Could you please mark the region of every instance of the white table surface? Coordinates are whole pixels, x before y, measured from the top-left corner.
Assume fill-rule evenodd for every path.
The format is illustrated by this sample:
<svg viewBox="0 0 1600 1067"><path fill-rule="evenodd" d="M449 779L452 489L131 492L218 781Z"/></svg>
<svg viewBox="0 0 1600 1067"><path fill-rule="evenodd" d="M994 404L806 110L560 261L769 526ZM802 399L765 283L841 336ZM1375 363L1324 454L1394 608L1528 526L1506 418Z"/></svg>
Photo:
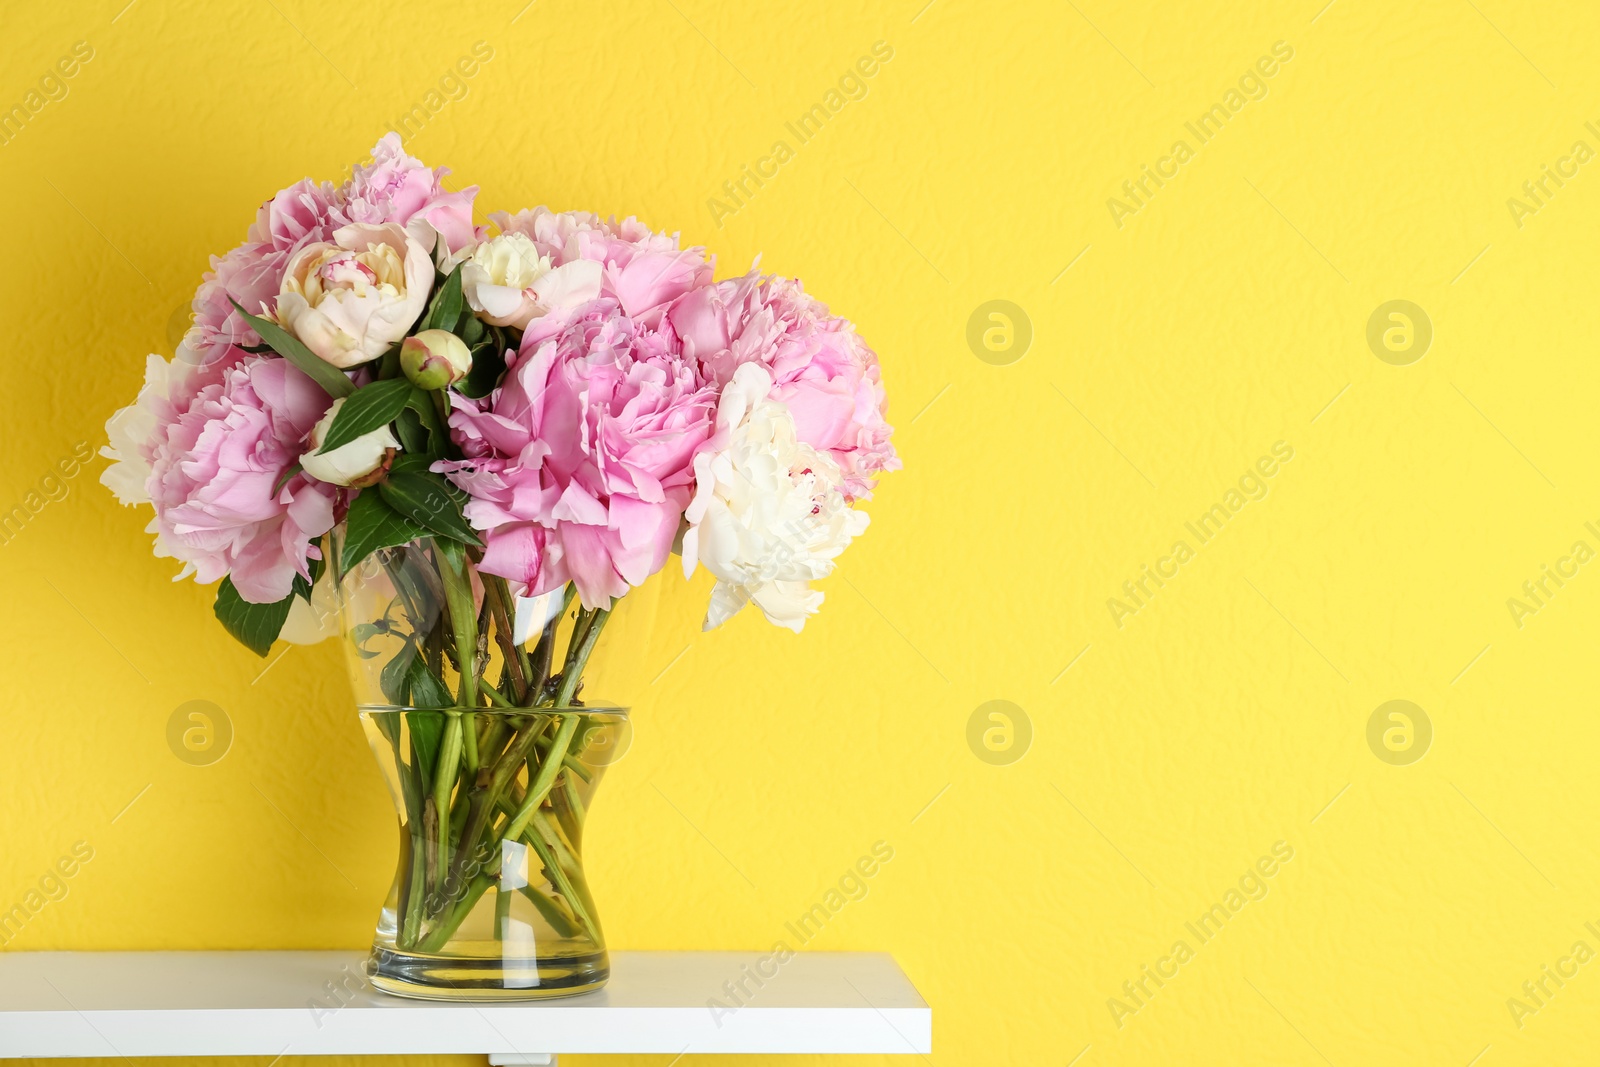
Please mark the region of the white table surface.
<svg viewBox="0 0 1600 1067"><path fill-rule="evenodd" d="M402 999L375 991L363 978L364 952L282 951L278 952L66 952L0 953L0 1058L35 1057L478 1053L498 1058L559 1053L926 1053L931 1051L931 1010L890 955L864 953L798 953L759 987L744 975L755 972L758 959L769 974L775 963L760 953L682 952L612 952L610 983L598 992L540 1002L463 1004ZM743 979L751 994L740 1007L723 984ZM734 1009L713 1014L710 998Z"/></svg>

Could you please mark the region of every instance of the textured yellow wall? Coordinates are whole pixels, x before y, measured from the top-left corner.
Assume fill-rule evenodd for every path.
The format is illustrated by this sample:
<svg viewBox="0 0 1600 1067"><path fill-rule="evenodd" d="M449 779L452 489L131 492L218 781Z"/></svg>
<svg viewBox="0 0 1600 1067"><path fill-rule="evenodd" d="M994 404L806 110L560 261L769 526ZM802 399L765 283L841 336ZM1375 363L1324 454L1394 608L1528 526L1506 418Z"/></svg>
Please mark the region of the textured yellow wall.
<svg viewBox="0 0 1600 1067"><path fill-rule="evenodd" d="M936 1064L1543 1064L1583 1062L1600 1036L1600 963L1576 961L1600 947L1595 627L1600 618L1595 289L1600 211L1600 11L1576 2L1157 4L951 1L740 6L693 0L334 4L297 0L102 0L7 12L0 104L19 102L81 40L93 54L0 150L5 255L0 258L0 501L41 507L1 548L0 904L20 900L77 841L94 853L6 950L364 946L392 868L392 820L331 644L259 662L212 621L209 594L150 556L144 521L94 483L102 461L28 496L135 391L144 352L170 351L171 323L210 255L239 240L257 202L301 175L335 178L481 41L494 53L407 143L482 188L483 209L539 204L630 213L710 247L730 274L760 253L852 318L882 355L906 469L882 484L869 532L825 586L829 603L801 640L749 616L700 636L706 585L663 576L650 632L606 686L638 709L636 744L602 789L588 852L612 944L630 948L764 948L880 839L895 856L809 947L893 951L935 1009ZM193 767L168 749L168 718L192 699L222 708L235 736L220 763ZM806 144L786 129L882 40L893 54ZM1010 301L1011 350L991 353L968 320L989 300ZM1010 753L985 748L987 701L1013 702ZM1393 299L1413 303L1411 347L1368 321ZM771 180L735 206L721 188L764 159ZM1216 903L1228 920L1208 941L1188 927ZM1227 522L1206 540L1187 527L1216 503ZM1204 138L1189 128L1216 103L1227 121ZM1546 966L1577 973L1528 996Z"/></svg>

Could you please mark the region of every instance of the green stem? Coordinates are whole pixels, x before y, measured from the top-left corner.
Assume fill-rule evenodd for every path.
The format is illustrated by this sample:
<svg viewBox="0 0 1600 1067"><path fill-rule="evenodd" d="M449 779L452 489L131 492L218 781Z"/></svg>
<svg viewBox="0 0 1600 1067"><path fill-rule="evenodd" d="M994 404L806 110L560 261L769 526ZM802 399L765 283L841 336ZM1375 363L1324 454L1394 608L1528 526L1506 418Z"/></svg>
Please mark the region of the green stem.
<svg viewBox="0 0 1600 1067"><path fill-rule="evenodd" d="M519 887L518 892L523 893L551 926L559 937L570 938L581 932L575 916L563 907L560 902L530 885Z"/></svg>
<svg viewBox="0 0 1600 1067"><path fill-rule="evenodd" d="M441 887L445 882L451 855L450 840L450 801L462 752L462 719L460 713L450 712L442 741L433 786L433 800L438 819L438 846L435 861L435 874Z"/></svg>
<svg viewBox="0 0 1600 1067"><path fill-rule="evenodd" d="M598 925L593 917L596 913L574 851L570 850L559 832L554 832L545 819L535 818L519 837L539 858L548 882L568 905L580 929L598 943L600 938ZM514 814L512 799L502 798L496 806L510 817ZM552 814L548 811L540 811L547 818Z"/></svg>
<svg viewBox="0 0 1600 1067"><path fill-rule="evenodd" d="M477 785L471 792L467 817L452 866L451 878L459 878L470 858L471 851L488 826L497 798L503 797L517 770L542 732L546 721L542 718L536 718L533 722L521 728L495 763L487 783ZM481 784L483 774L481 769L478 778Z"/></svg>
<svg viewBox="0 0 1600 1067"><path fill-rule="evenodd" d="M452 909L438 921L418 946L418 950L424 952L435 952L444 946L481 897L494 882L489 876L481 874L475 877Z"/></svg>
<svg viewBox="0 0 1600 1067"><path fill-rule="evenodd" d="M469 712L464 715L462 735L465 766L469 777L475 776L479 767L478 739L477 735L476 714Z"/></svg>
<svg viewBox="0 0 1600 1067"><path fill-rule="evenodd" d="M424 864L426 846L423 840L423 803L418 771L402 755L403 738L402 715L397 712L378 712L373 718L394 753L396 771L400 781L405 815L402 844L407 854L399 897L399 931L397 935L399 947L404 948L414 943L420 928L423 886L426 876Z"/></svg>
<svg viewBox="0 0 1600 1067"><path fill-rule="evenodd" d="M435 873L439 846L439 826L438 811L431 794L424 802L424 817L421 825L424 851L424 881L423 885L424 901L429 900L436 891ZM427 909L433 910L430 903Z"/></svg>
<svg viewBox="0 0 1600 1067"><path fill-rule="evenodd" d="M492 937L497 940L504 940L505 936L506 921L509 917L513 892L506 890L502 884L496 890L494 925L492 932Z"/></svg>
<svg viewBox="0 0 1600 1067"><path fill-rule="evenodd" d="M435 557L439 563L438 571L443 580L445 598L448 604L460 675L459 705L466 708L477 707L477 650L478 636L477 615L463 547L456 543L435 538Z"/></svg>
<svg viewBox="0 0 1600 1067"><path fill-rule="evenodd" d="M506 804L506 792L516 772L540 740L548 720L541 715L519 729L491 767L481 763L451 859L448 799L462 754L461 714L452 715L453 734L448 730L441 744L440 769L435 780L435 806L444 814L437 866L441 888L464 876L470 854L480 846L497 851L503 840L524 840L539 857L552 884L582 926L598 944L600 933L581 873L559 828L542 819L534 820L564 767L569 766L569 750L578 732L582 715L556 713L558 728L547 749L538 748L543 758L510 822L485 834L497 808ZM593 650L610 615L609 609L581 610L572 633L554 703L556 709L570 708ZM455 646L462 665L463 693L471 678L473 701L467 707L477 706L476 670L477 618L470 608L458 609L448 578L465 578L462 557L446 549L440 573L447 576L446 598L450 601L452 621L471 618L470 643L457 628ZM494 880L481 873L474 875L462 896L442 914L418 947L420 951L436 951L444 946ZM537 701L549 672L557 616L543 633L528 682L538 681L525 698ZM576 590L568 586L563 615ZM472 604L469 584L464 588L466 605ZM569 808L572 797L562 797ZM445 757L454 748L450 763Z"/></svg>
<svg viewBox="0 0 1600 1067"><path fill-rule="evenodd" d="M401 909L401 929L398 939L398 947L405 949L416 944L420 933L425 893L425 843L420 832L421 826L414 824L409 828L410 856L408 875L402 886Z"/></svg>
<svg viewBox="0 0 1600 1067"><path fill-rule="evenodd" d="M448 687L443 685L443 648L442 615L425 635L423 647L425 666L437 678L441 680L441 687L448 691Z"/></svg>
<svg viewBox="0 0 1600 1067"><path fill-rule="evenodd" d="M483 733L479 740L479 746L482 757L478 777L474 785L480 790L492 777L493 769L496 765L505 746L507 731L513 728L505 721L510 717L503 715L489 715Z"/></svg>
<svg viewBox="0 0 1600 1067"><path fill-rule="evenodd" d="M538 813L544 818L548 831L553 834L563 857L572 859L567 865L570 871L577 872L580 868L576 860L578 853L577 838L569 836L560 815L555 806L560 797L553 797L550 806L544 808Z"/></svg>
<svg viewBox="0 0 1600 1067"><path fill-rule="evenodd" d="M583 732L581 731L569 746L569 750L562 758L562 762L565 767L586 782L592 779L592 772L571 754L575 751L582 751L583 743ZM536 747L541 761L548 757L549 744L542 741Z"/></svg>
<svg viewBox="0 0 1600 1067"><path fill-rule="evenodd" d="M514 641L514 627L509 589L505 579L497 576L483 574L485 597L493 614L497 641L501 648L512 684L514 700L520 705L527 699L528 681L532 671L526 651Z"/></svg>
<svg viewBox="0 0 1600 1067"><path fill-rule="evenodd" d="M539 856L551 883L568 903L590 937L598 945L601 941L601 931L594 917L595 911L575 862L570 865L563 862L569 858L558 840L543 819L534 822L532 832L525 834L523 839L531 845Z"/></svg>
<svg viewBox="0 0 1600 1067"><path fill-rule="evenodd" d="M521 806L507 827L506 836L514 839L520 836L530 821L536 809L549 793L556 775L562 767L562 758L565 754L579 723L579 715L569 715L563 717L549 754L540 767L538 777L530 782L527 794Z"/></svg>
<svg viewBox="0 0 1600 1067"><path fill-rule="evenodd" d="M570 635L564 658L561 675L563 680L570 674L586 635L592 626L597 612L580 607Z"/></svg>
<svg viewBox="0 0 1600 1067"><path fill-rule="evenodd" d="M596 725L591 722L586 722L580 726L579 732L572 745L572 752L583 752L589 737ZM586 783L590 781L593 777L591 769L580 762L569 754L565 761L569 769Z"/></svg>
<svg viewBox="0 0 1600 1067"><path fill-rule="evenodd" d="M572 813L572 829L581 826L585 817L585 810L582 800L578 793L571 774L562 777L563 796L566 804ZM568 836L572 836L571 831Z"/></svg>
<svg viewBox="0 0 1600 1067"><path fill-rule="evenodd" d="M527 697L523 702L524 706L532 706L541 702L546 684L549 681L558 626L576 595L576 586L569 582L564 588L562 608L546 624L532 656Z"/></svg>
<svg viewBox="0 0 1600 1067"><path fill-rule="evenodd" d="M575 633L576 649L570 649L563 669L562 684L555 701L555 708L565 708L571 706L571 701L581 681L582 673L604 626L612 613L607 609L597 609L591 613L588 625L580 640Z"/></svg>

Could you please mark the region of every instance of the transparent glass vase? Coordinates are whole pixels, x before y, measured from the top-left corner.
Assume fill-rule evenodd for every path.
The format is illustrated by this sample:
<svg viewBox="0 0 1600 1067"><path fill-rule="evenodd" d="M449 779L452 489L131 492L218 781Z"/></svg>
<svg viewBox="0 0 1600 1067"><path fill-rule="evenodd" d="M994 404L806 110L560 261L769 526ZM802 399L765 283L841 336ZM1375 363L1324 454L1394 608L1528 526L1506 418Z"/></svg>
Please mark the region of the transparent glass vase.
<svg viewBox="0 0 1600 1067"><path fill-rule="evenodd" d="M477 572L471 551L453 542L425 539L374 553L338 579L341 625L362 725L393 799L399 822L399 855L395 878L378 920L368 974L375 987L400 996L449 1000L535 999L579 993L601 987L610 975L604 937L581 859L585 821L603 771L626 749L630 728L626 708L581 700L581 675L610 614L580 609L563 590L532 601L512 597L501 579ZM342 537L335 531L333 559L340 558Z"/></svg>

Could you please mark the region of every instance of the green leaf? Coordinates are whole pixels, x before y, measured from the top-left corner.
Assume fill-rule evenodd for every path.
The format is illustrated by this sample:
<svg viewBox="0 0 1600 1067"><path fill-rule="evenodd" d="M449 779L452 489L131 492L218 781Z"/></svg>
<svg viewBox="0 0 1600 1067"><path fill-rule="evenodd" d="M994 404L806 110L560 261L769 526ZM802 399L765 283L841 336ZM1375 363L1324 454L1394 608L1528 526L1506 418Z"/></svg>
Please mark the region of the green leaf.
<svg viewBox="0 0 1600 1067"><path fill-rule="evenodd" d="M348 396L355 391L355 386L345 374L310 351L304 344L277 325L263 318L251 314L230 297L230 301L252 328L278 353L316 382L332 397Z"/></svg>
<svg viewBox="0 0 1600 1067"><path fill-rule="evenodd" d="M472 350L472 364L467 376L454 387L461 393L472 398L479 398L489 395L498 384L507 367L504 356L505 348L491 335L491 339L483 342Z"/></svg>
<svg viewBox="0 0 1600 1067"><path fill-rule="evenodd" d="M264 658L281 631L289 612L294 593L273 604L254 604L243 600L229 577L225 577L219 587L214 609L217 618L232 635L258 655Z"/></svg>
<svg viewBox="0 0 1600 1067"><path fill-rule="evenodd" d="M361 388L347 398L336 414L318 454L326 454L390 423L405 409L413 390L411 383L404 377L373 382Z"/></svg>
<svg viewBox="0 0 1600 1067"><path fill-rule="evenodd" d="M428 435L419 415L409 404L396 418L394 425L405 455L426 452L428 445ZM397 456L395 462L404 457Z"/></svg>
<svg viewBox="0 0 1600 1067"><path fill-rule="evenodd" d="M346 529L340 566L342 571L350 572L375 550L406 544L415 539L429 536L428 529L399 514L384 501L380 493L368 489L363 491L350 506L345 523Z"/></svg>
<svg viewBox="0 0 1600 1067"><path fill-rule="evenodd" d="M475 315L468 315L461 324L459 335L471 349L485 339L488 327Z"/></svg>
<svg viewBox="0 0 1600 1067"><path fill-rule="evenodd" d="M464 263L457 265L438 290L433 299L425 328L434 329L455 330L463 309L462 281L461 274Z"/></svg>
<svg viewBox="0 0 1600 1067"><path fill-rule="evenodd" d="M437 762L447 716L436 711L415 711L406 713L415 757L414 767L423 779L425 788L431 789L431 782ZM409 689L409 703L401 706L444 708L451 706L451 697L443 685L428 669L421 651L413 648L408 661L403 684Z"/></svg>
<svg viewBox="0 0 1600 1067"><path fill-rule="evenodd" d="M442 540L435 540L436 554L443 560L442 565L448 568L459 576L464 576L467 560L463 546L459 543L450 539Z"/></svg>
<svg viewBox="0 0 1600 1067"><path fill-rule="evenodd" d="M400 377L402 373L399 357L403 342L395 342L379 359L377 371L377 377L381 379L388 379Z"/></svg>
<svg viewBox="0 0 1600 1067"><path fill-rule="evenodd" d="M287 468L279 477L273 486L271 495L276 496L287 482L302 471L302 465L297 461Z"/></svg>
<svg viewBox="0 0 1600 1067"><path fill-rule="evenodd" d="M441 475L408 469L391 470L387 478L378 485L379 495L393 510L436 534L470 545L481 546L482 542L464 518L460 499Z"/></svg>
<svg viewBox="0 0 1600 1067"><path fill-rule="evenodd" d="M414 390L407 404L407 409L417 415L421 425L427 430L436 454L442 454L449 442L447 430L434 406L434 397L444 394Z"/></svg>
<svg viewBox="0 0 1600 1067"><path fill-rule="evenodd" d="M380 674L380 687L389 703L396 706L407 706L410 689L410 670L416 655L415 641L408 637L402 648L383 668Z"/></svg>
<svg viewBox="0 0 1600 1067"><path fill-rule="evenodd" d="M431 792L431 782L445 725L446 715L437 711L406 712L414 752L415 768L423 779L425 788Z"/></svg>
<svg viewBox="0 0 1600 1067"><path fill-rule="evenodd" d="M413 706L422 707L448 707L453 705L453 697L440 680L427 668L425 660L419 650L408 673L411 686Z"/></svg>
<svg viewBox="0 0 1600 1067"><path fill-rule="evenodd" d="M355 644L357 655L364 660L374 658L381 654L380 650L366 648L367 644L372 638L387 635L390 631L387 624L381 623L358 623L351 630L351 640Z"/></svg>
<svg viewBox="0 0 1600 1067"><path fill-rule="evenodd" d="M403 453L396 456L390 468L390 472L427 472L430 466L435 460L430 456L414 453Z"/></svg>

